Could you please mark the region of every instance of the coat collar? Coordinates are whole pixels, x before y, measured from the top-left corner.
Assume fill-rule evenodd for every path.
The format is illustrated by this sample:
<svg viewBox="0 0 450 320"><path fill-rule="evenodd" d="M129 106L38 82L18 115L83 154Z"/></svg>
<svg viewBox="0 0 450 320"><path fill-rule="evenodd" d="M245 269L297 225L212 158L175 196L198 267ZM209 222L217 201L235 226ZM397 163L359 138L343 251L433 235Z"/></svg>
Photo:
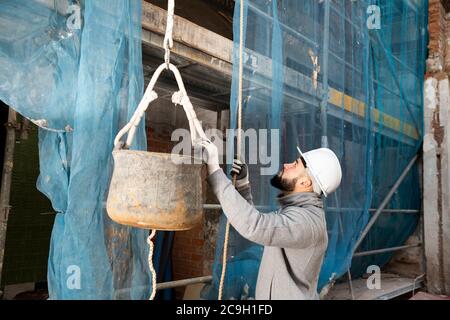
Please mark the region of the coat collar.
<svg viewBox="0 0 450 320"><path fill-rule="evenodd" d="M323 209L323 202L322 198L318 194L310 192L300 192L298 193L281 194L277 197L279 202L282 207L293 206L315 206Z"/></svg>

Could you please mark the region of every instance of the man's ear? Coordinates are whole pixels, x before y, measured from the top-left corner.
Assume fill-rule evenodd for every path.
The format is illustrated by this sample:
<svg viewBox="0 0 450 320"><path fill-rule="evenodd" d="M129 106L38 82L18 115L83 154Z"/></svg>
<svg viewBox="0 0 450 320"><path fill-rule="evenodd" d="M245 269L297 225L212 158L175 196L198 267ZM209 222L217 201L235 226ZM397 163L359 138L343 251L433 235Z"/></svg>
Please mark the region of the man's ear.
<svg viewBox="0 0 450 320"><path fill-rule="evenodd" d="M304 188L308 188L312 187L312 181L309 177L305 176L301 177L298 181L302 186Z"/></svg>

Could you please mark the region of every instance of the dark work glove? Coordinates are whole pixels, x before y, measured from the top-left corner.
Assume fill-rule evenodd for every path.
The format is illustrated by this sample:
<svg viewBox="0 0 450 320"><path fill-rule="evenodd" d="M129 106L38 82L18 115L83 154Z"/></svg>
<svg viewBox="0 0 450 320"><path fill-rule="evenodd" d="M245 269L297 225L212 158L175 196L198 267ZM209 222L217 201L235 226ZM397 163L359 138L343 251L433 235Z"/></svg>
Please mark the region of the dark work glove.
<svg viewBox="0 0 450 320"><path fill-rule="evenodd" d="M241 189L249 185L249 182L248 167L244 162L238 159L234 159L231 171L231 175L232 177L236 176L236 183L235 185L236 189Z"/></svg>

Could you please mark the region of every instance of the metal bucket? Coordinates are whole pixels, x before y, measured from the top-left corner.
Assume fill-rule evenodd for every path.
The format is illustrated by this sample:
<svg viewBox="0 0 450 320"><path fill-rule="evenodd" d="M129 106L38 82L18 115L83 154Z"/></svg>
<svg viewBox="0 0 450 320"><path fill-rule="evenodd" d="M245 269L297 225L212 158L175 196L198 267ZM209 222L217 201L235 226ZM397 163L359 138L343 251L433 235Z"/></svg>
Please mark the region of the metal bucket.
<svg viewBox="0 0 450 320"><path fill-rule="evenodd" d="M188 118L192 145L198 140L208 140L197 118L184 86L180 73L174 65L163 63L155 72L139 105L129 123L120 130L115 139L113 152L114 168L107 201L107 212L111 219L122 224L148 229L177 231L190 229L200 222L202 214L202 186L206 173L205 167L199 159L181 155L128 150L132 143L137 128L149 104L158 98L153 88L161 72L167 68L172 71L179 87L180 91L174 93L172 100L175 104L181 104ZM126 143L120 140L127 133Z"/></svg>
<svg viewBox="0 0 450 320"><path fill-rule="evenodd" d="M166 230L177 231L190 229L201 222L203 197L202 186L206 172L204 164L194 164L194 158L179 155L129 150L113 150L114 168L107 201L107 211L110 218L118 223L146 229Z"/></svg>

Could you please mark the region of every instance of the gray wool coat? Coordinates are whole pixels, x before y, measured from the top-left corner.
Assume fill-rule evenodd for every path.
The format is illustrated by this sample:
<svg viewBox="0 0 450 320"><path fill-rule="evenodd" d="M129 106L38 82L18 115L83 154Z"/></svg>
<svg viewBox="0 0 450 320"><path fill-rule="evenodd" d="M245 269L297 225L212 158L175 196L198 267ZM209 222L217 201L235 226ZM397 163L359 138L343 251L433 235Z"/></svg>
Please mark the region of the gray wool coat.
<svg viewBox="0 0 450 320"><path fill-rule="evenodd" d="M233 227L245 238L264 246L263 254L259 270L256 289L256 300L318 300L317 288L318 278L328 242L325 216L321 197L315 193L294 193L278 197L281 207L277 211L269 213L261 213L253 206L250 185L238 192L221 169L209 175L207 179L220 203L226 216Z"/></svg>

